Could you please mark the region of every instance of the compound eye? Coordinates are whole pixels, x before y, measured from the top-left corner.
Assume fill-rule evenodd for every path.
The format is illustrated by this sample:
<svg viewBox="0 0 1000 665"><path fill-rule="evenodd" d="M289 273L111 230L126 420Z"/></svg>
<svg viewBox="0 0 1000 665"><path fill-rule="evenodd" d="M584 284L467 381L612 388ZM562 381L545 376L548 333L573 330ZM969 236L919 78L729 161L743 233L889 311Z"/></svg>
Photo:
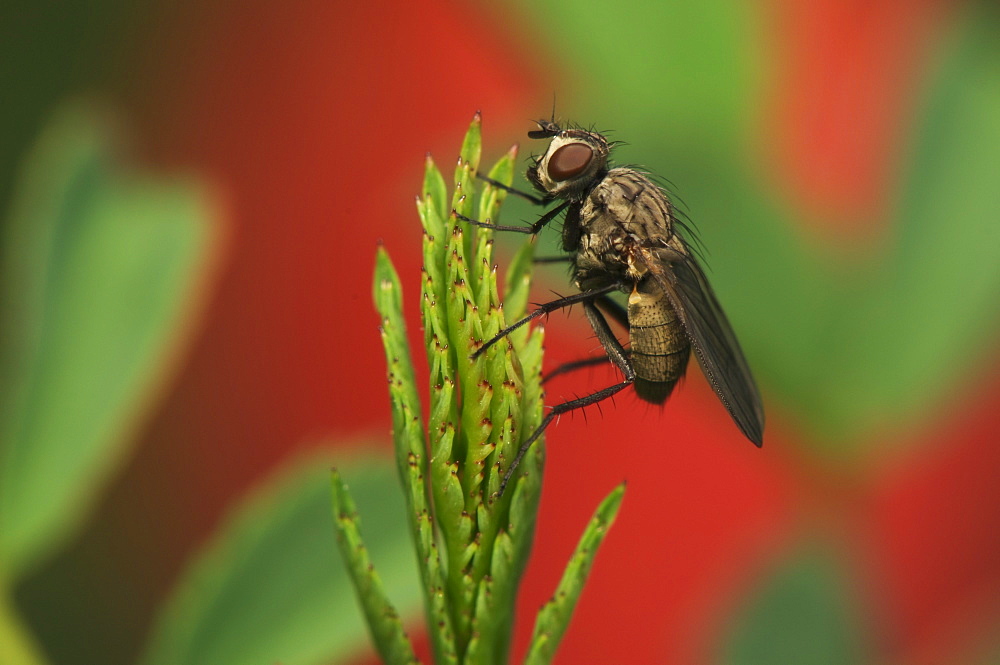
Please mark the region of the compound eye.
<svg viewBox="0 0 1000 665"><path fill-rule="evenodd" d="M585 170L593 157L593 149L583 143L570 143L557 149L549 159L547 169L549 177L556 182L561 182L577 176Z"/></svg>

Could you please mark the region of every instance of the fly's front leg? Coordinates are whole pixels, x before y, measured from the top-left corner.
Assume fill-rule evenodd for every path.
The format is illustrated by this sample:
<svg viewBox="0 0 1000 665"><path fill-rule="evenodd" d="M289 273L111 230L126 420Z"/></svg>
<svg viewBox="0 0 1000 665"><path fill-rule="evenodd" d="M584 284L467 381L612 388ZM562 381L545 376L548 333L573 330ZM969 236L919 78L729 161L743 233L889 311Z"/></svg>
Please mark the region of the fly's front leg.
<svg viewBox="0 0 1000 665"><path fill-rule="evenodd" d="M496 231L503 231L516 232L534 235L538 233L541 229L565 209L571 203L567 201L548 211L530 226L518 226L500 225L494 224L488 220L485 221L475 220L452 210L452 214L458 219L479 227L490 228Z"/></svg>
<svg viewBox="0 0 1000 665"><path fill-rule="evenodd" d="M497 225L488 220L476 220L452 211L456 218L474 225L499 231L519 232L533 235L538 233L542 228L569 205L567 201L542 215L536 222L527 227L504 225ZM551 196L540 197L521 191L487 176L481 172L477 172L476 177L491 185L508 193L522 198L536 205L545 206L553 200Z"/></svg>
<svg viewBox="0 0 1000 665"><path fill-rule="evenodd" d="M539 197L512 187L487 176L481 172L476 173L477 178L489 184L510 194L515 195L528 201L536 205L546 205L552 200L552 196Z"/></svg>
<svg viewBox="0 0 1000 665"><path fill-rule="evenodd" d="M585 312L599 340L607 352L608 358L617 365L624 375L623 381L586 396L565 402L556 406L547 414L538 427L521 445L515 458L505 473L499 487L499 493L501 496L514 471L530 448L551 422L562 414L600 402L613 396L633 383L636 377L634 369L626 351L614 335L604 317L591 300L582 302Z"/></svg>

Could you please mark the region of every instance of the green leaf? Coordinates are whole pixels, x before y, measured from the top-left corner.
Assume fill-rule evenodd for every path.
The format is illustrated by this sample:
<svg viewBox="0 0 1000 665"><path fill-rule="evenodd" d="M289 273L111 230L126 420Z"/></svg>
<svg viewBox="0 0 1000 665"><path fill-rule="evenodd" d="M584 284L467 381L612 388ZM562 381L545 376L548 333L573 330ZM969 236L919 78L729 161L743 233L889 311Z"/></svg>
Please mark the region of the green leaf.
<svg viewBox="0 0 1000 665"><path fill-rule="evenodd" d="M505 281L504 316L506 322L515 322L526 314L531 285L535 245L535 241L533 237L531 240L522 244L509 265ZM512 341L518 346L524 346L529 331L525 326L511 333Z"/></svg>
<svg viewBox="0 0 1000 665"><path fill-rule="evenodd" d="M443 236L444 230L444 221L448 216L449 212L446 208L447 200L447 188L443 177L429 153L425 160L425 175L422 194L422 198L431 202L434 214L432 224L425 224L425 230L432 236Z"/></svg>
<svg viewBox="0 0 1000 665"><path fill-rule="evenodd" d="M384 588L361 537L360 520L353 498L338 471L334 469L332 473L332 498L334 518L342 557L348 564L348 571L364 613L375 646L384 661L390 665L408 665L418 662L404 630L399 615L386 594Z"/></svg>
<svg viewBox="0 0 1000 665"><path fill-rule="evenodd" d="M422 473L426 467L425 454L426 444L420 421L421 405L414 376L414 371L406 337L405 320L403 316L401 283L385 248L380 247L377 252L373 291L376 308L382 318L381 334L388 365L388 375L393 407L393 418L396 441L400 441L405 432L406 445L396 447L397 464L404 483L411 460L417 464ZM419 510L425 504L421 487L409 487L414 494L415 507Z"/></svg>
<svg viewBox="0 0 1000 665"><path fill-rule="evenodd" d="M482 135L481 131L482 121L481 114L477 111L463 140L459 155L459 162L456 168L455 177L456 183L467 182L470 175L475 176L480 164L482 145Z"/></svg>
<svg viewBox="0 0 1000 665"><path fill-rule="evenodd" d="M526 665L543 665L551 662L568 625L599 547L615 519L624 494L625 486L621 483L600 504L580 540L569 562L553 597L542 607L537 617L533 635L525 661Z"/></svg>
<svg viewBox="0 0 1000 665"><path fill-rule="evenodd" d="M487 183L481 195L479 211L477 219L481 221L489 221L495 224L500 223L498 218L500 207L507 195L507 191ZM509 187L512 183L517 161L517 145L513 145L487 173L487 177L494 181L501 183Z"/></svg>
<svg viewBox="0 0 1000 665"><path fill-rule="evenodd" d="M348 578L337 552L330 516L329 457L323 456L296 463L243 502L185 574L154 629L154 639L142 662L146 665L176 665L210 663L304 665L346 661L366 647L367 636ZM391 462L378 460L359 460L338 465L365 520L367 548L403 617L419 610L420 594L405 519L404 504Z"/></svg>
<svg viewBox="0 0 1000 665"><path fill-rule="evenodd" d="M851 575L826 552L801 553L778 570L739 612L723 644L722 656L718 662L746 665L832 665L873 662L861 629L866 623L861 610L862 605L851 595Z"/></svg>
<svg viewBox="0 0 1000 665"><path fill-rule="evenodd" d="M124 458L132 431L164 382L200 299L193 297L209 263L216 227L210 223L210 205L205 189L189 179L155 178L123 167L118 157L110 127L98 110L77 105L63 110L44 134L24 165L10 216L4 228L0 305L3 335L0 362L0 560L14 578L69 537L82 524L106 480Z"/></svg>
<svg viewBox="0 0 1000 665"><path fill-rule="evenodd" d="M387 361L390 399L393 417L394 447L399 481L403 486L406 500L408 523L416 553L427 615L427 625L436 662L445 665L456 661L452 622L448 613L444 596L438 591L444 584L439 553L434 546L434 528L426 485L428 471L425 436L421 421L421 407L405 332L401 284L392 262L384 248L378 248L373 289L375 305L382 319L381 333ZM425 233L425 250L435 253L433 246L429 245ZM423 203L430 211L435 202L431 199ZM433 164L428 159L428 169L434 169Z"/></svg>

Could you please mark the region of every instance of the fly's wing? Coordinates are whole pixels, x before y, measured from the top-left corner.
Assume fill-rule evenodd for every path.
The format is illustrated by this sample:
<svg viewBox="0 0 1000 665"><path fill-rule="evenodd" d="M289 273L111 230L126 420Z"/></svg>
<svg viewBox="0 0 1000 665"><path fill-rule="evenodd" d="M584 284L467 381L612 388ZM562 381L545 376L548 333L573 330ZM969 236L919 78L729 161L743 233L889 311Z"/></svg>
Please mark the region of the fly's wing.
<svg viewBox="0 0 1000 665"><path fill-rule="evenodd" d="M641 250L637 257L645 264L650 274L667 295L681 320L690 339L701 368L718 396L725 406L742 432L758 447L762 445L763 438L764 416L761 397L736 337L703 271L694 258L686 251L669 247Z"/></svg>

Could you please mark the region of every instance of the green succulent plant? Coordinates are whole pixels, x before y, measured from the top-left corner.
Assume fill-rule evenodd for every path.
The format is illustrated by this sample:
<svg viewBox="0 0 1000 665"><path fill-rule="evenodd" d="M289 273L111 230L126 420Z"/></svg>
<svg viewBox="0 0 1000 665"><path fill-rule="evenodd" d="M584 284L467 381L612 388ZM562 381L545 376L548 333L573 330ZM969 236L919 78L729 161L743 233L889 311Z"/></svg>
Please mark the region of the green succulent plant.
<svg viewBox="0 0 1000 665"><path fill-rule="evenodd" d="M531 279L533 243L525 243L509 265L501 301L493 255L493 230L461 223L451 211L477 219L497 221L506 191L476 180L481 154L481 118L477 112L463 142L450 197L442 173L428 156L422 194L416 203L424 230L421 310L429 373L429 405L426 426L405 329L400 281L385 248L378 248L373 297L382 319L381 333L386 353L397 468L403 487L424 595L426 623L436 663L492 664L508 662L517 589L530 553L541 490L545 450L542 438L531 447L502 493L499 488L522 441L536 430L543 417L542 375L543 329L522 327L473 361L471 353L525 311ZM414 652L363 545L356 511L343 479L334 471L333 500L339 542L377 650L388 664L417 662ZM600 505L584 533L550 602L540 610L525 663L549 663L564 632L597 550L620 505L625 488L618 485ZM489 179L510 185L515 168L516 150L511 149L488 172Z"/></svg>

